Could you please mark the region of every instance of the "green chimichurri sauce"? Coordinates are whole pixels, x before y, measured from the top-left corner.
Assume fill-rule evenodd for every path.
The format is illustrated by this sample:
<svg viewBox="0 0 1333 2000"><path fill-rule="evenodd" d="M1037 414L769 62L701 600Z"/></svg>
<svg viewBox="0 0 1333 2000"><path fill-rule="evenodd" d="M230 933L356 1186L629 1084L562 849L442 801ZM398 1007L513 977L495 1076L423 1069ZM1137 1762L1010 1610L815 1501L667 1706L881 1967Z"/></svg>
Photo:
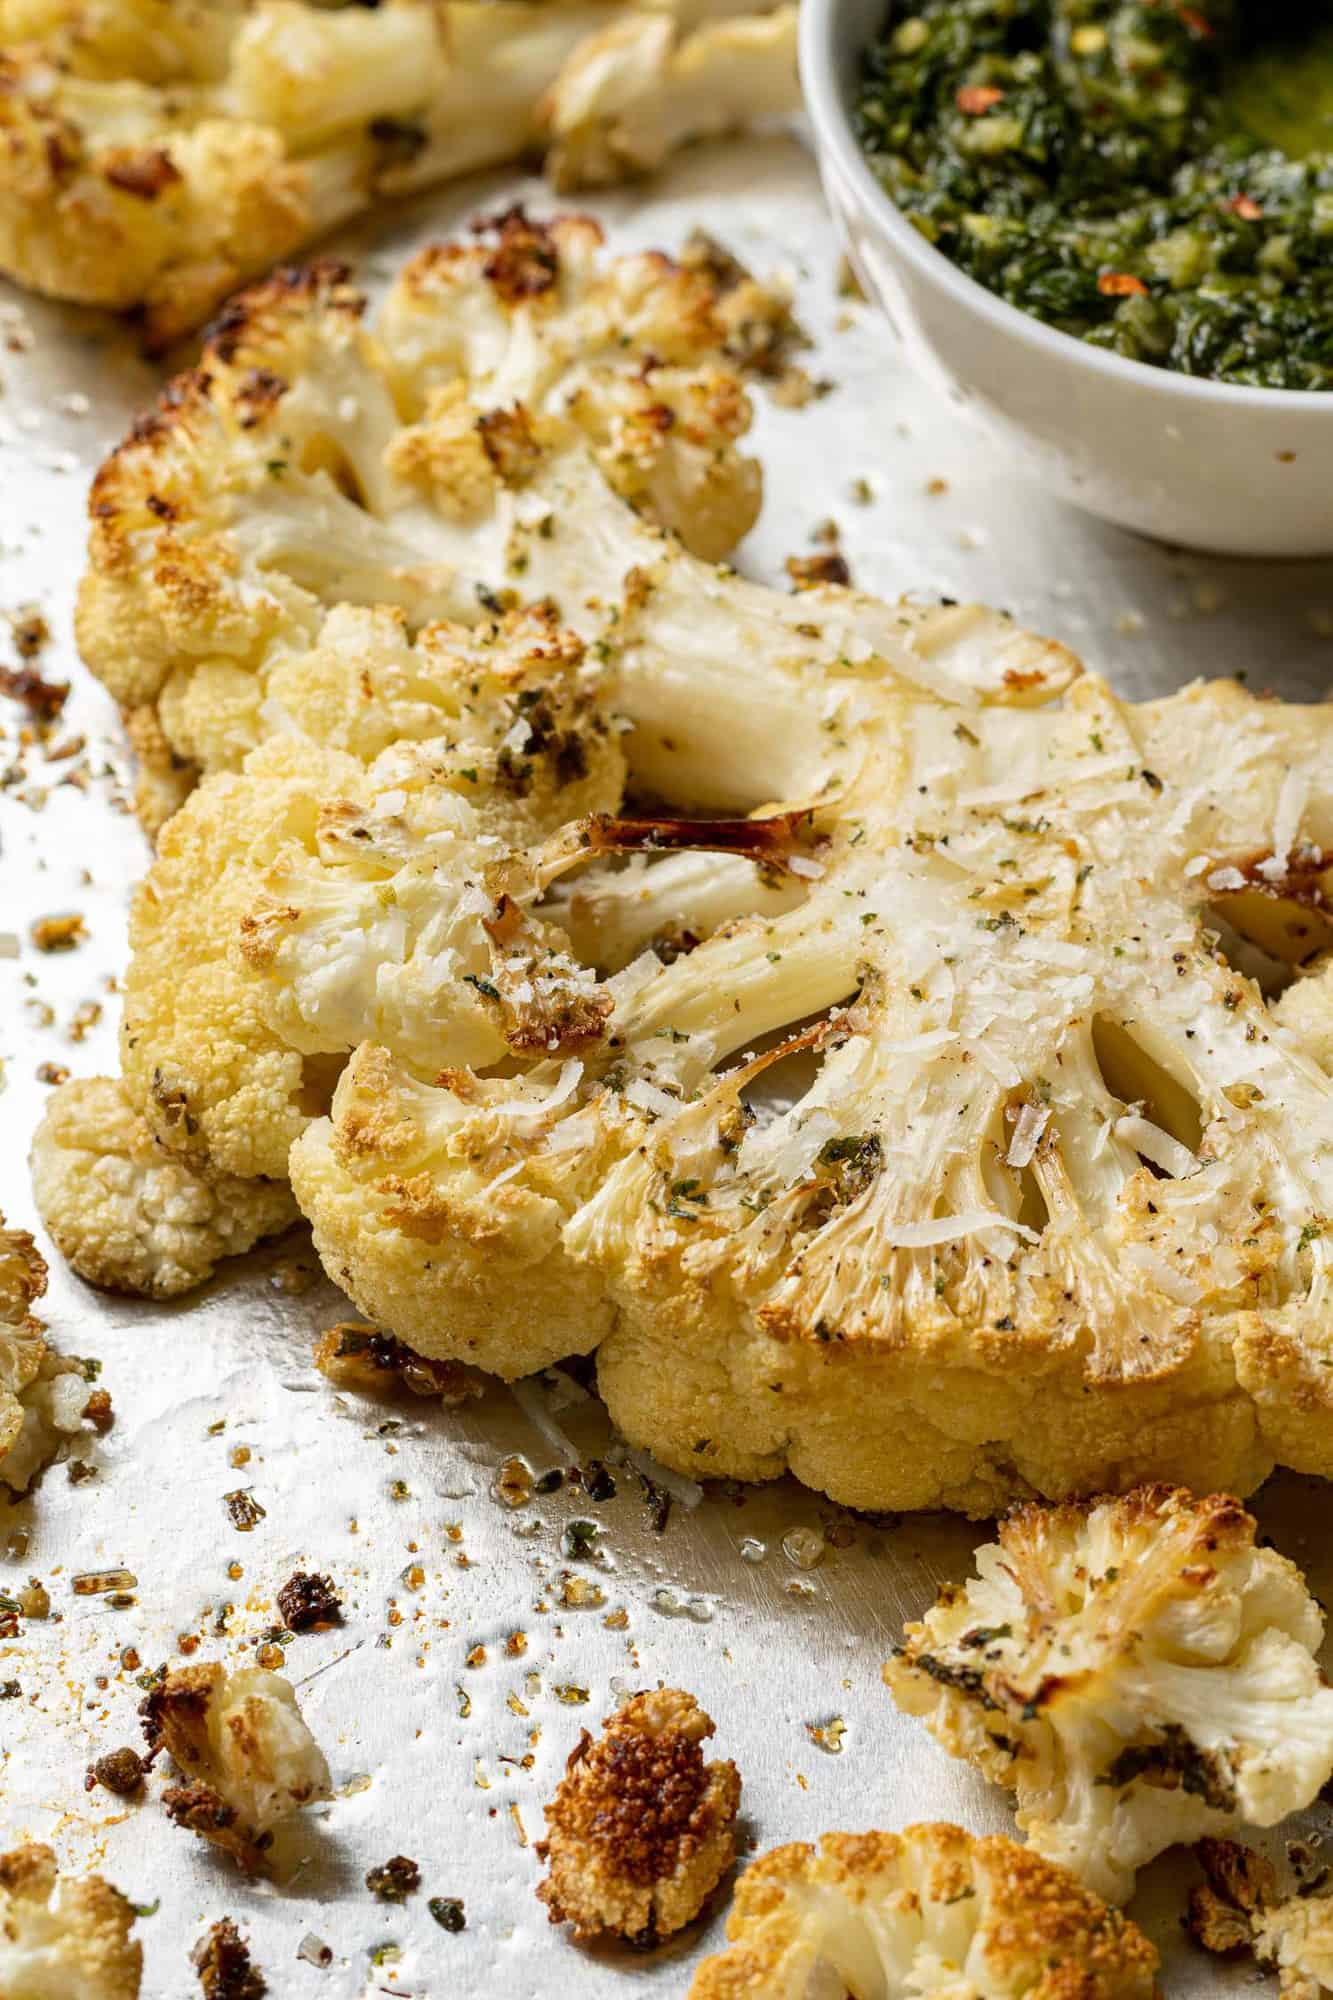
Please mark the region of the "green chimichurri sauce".
<svg viewBox="0 0 1333 2000"><path fill-rule="evenodd" d="M856 111L860 142L887 191L928 239L960 267L1007 301L1060 329L1132 359L1219 381L1296 390L1333 390L1333 7L1303 0L967 0L905 0L866 62Z"/></svg>

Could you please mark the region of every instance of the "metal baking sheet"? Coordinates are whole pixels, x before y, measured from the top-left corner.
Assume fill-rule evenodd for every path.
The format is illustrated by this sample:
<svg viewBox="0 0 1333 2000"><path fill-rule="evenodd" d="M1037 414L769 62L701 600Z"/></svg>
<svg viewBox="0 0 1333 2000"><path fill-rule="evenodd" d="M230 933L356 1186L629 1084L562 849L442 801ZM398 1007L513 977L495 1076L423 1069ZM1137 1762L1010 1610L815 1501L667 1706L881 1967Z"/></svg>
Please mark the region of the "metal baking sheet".
<svg viewBox="0 0 1333 2000"><path fill-rule="evenodd" d="M118 1417L80 1484L57 1465L29 1501L0 1510L0 1590L41 1576L57 1615L0 1648L0 1679L21 1687L0 1709L0 1843L50 1838L69 1864L98 1867L152 1913L141 1920L148 2000L178 2000L195 1989L187 1948L224 1911L244 1925L275 1996L362 1996L683 1994L692 1962L722 1939L722 1912L657 1954L576 1950L534 1899L543 1811L571 1745L629 1689L661 1680L690 1688L718 1721L716 1747L742 1770L744 1835L754 1845L941 1816L983 1831L1007 1825L1004 1803L892 1709L878 1671L901 1622L965 1567L977 1531L950 1518L858 1519L795 1486L713 1489L695 1512L675 1504L663 1529L629 1467L598 1504L573 1485L511 1512L491 1492L499 1461L517 1451L541 1474L561 1457L501 1385L460 1411L340 1398L311 1366L312 1338L347 1312L298 1234L227 1270L205 1292L170 1308L97 1296L53 1262L46 1316L60 1346L101 1358ZM1333 566L1224 563L1174 553L1078 516L1023 483L956 410L904 372L881 322L838 289L839 257L808 154L794 138L689 154L663 183L591 202L615 246L672 245L701 222L758 269L785 271L817 344L810 368L828 390L804 410L761 408L756 439L768 473L766 511L741 560L769 579L832 518L859 584L988 600L1070 643L1126 693L1143 697L1202 674L1238 674L1289 697L1322 697L1333 668ZM76 686L49 754L21 743L22 711L0 703L0 929L19 950L0 959L0 1205L14 1224L34 1223L24 1155L54 1067L82 1076L112 1067L127 900L147 854L126 806L127 760L110 703L78 665L69 632L88 474L157 384L121 328L0 292L0 612L36 605L53 631L42 671ZM246 1882L227 1861L171 1827L153 1801L130 1807L83 1782L91 1758L136 1737L137 1675L199 1640L195 1658L245 1659L278 1620L274 1591L297 1564L332 1572L346 1598L345 1628L293 1641L284 1663L333 1768L338 1797L280 1839L271 1882ZM507 175L449 190L341 243L381 277L421 242L515 197L549 210L543 187ZM1148 1873L1135 1910L1162 1945L1173 1995L1251 1991L1255 1974L1200 1960L1179 1935L1188 1860L1169 1858ZM1333 1591L1326 1488L1284 1478L1261 1496L1263 1523L1327 1600ZM598 1609L561 1609L562 1531L571 1518L595 1518ZM373 1902L364 1872L399 1851L419 1861L424 1888L401 1910ZM601 1408L568 1384L556 1420L584 1453L607 1454ZM63 956L40 956L28 939L34 919L73 910L85 916L87 941ZM74 1574L116 1565L138 1579L125 1609L71 1594ZM266 1513L248 1535L231 1526L222 1495L249 1486ZM822 1560L806 1571L783 1548L796 1526L824 1533ZM427 1913L430 1896L462 1897L467 1929L449 1935ZM308 1936L331 1948L327 1970L297 1955Z"/></svg>

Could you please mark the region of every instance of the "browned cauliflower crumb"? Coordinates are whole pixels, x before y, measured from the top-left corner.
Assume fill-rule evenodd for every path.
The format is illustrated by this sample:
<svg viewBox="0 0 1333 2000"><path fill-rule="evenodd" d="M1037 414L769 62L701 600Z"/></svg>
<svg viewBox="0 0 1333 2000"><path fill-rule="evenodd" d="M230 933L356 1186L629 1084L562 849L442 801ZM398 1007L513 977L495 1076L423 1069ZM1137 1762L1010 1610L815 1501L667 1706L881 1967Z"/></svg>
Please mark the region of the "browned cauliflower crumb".
<svg viewBox="0 0 1333 2000"><path fill-rule="evenodd" d="M716 1727L688 1693L666 1689L637 1694L609 1719L601 1739L583 1731L552 1804L545 1809L550 1832L536 1850L549 1864L549 1874L537 1890L553 1922L571 1922L579 1939L610 1931L645 1943L666 1937L693 1921L736 1857L734 1825L741 1789L740 1776L731 1760L705 1764L702 1745Z"/></svg>
<svg viewBox="0 0 1333 2000"><path fill-rule="evenodd" d="M883 1676L900 1708L923 1719L937 1741L1015 1793L1019 1826L1037 1851L1069 1868L1107 1901L1126 1902L1138 1869L1169 1847L1244 1826L1273 1826L1314 1802L1333 1771L1333 1696L1316 1661L1325 1625L1297 1566L1270 1547L1256 1546L1256 1522L1231 1496L1196 1497L1182 1489L1144 1486L1122 1497L1053 1507L1031 1503L1014 1510L975 1557L977 1574L965 1587L948 1584L923 1620L909 1625Z"/></svg>
<svg viewBox="0 0 1333 2000"><path fill-rule="evenodd" d="M912 1826L901 1833L825 1834L817 1848L797 1843L762 1856L742 1876L727 1926L730 1948L700 1966L690 1990L691 2000L804 2000L811 1992L914 1996L921 2000L1156 2000L1158 1953L1136 1926L1084 1888L1066 1871L999 1835L980 1840L953 1825Z"/></svg>
<svg viewBox="0 0 1333 2000"><path fill-rule="evenodd" d="M232 1854L248 1870L256 1869L278 1823L303 1805L333 1796L325 1758L300 1714L291 1684L279 1675L252 1667L229 1674L217 1663L173 1669L140 1705L144 1731L151 1749L164 1747L188 1780L165 1790L162 1800L171 1819Z"/></svg>
<svg viewBox="0 0 1333 2000"><path fill-rule="evenodd" d="M5 2000L138 2000L142 1970L142 1948L130 1938L136 1911L124 1896L98 1876L61 1876L51 1847L30 1843L0 1856L0 1992Z"/></svg>
<svg viewBox="0 0 1333 2000"><path fill-rule="evenodd" d="M1250 1952L1260 1966L1278 1973L1281 2000L1325 2000L1333 1991L1333 1895L1282 1894L1276 1869L1266 1858L1237 1842L1207 1838L1194 1849L1207 1878L1191 1894L1185 1923L1189 1934L1202 1949L1225 1957Z"/></svg>

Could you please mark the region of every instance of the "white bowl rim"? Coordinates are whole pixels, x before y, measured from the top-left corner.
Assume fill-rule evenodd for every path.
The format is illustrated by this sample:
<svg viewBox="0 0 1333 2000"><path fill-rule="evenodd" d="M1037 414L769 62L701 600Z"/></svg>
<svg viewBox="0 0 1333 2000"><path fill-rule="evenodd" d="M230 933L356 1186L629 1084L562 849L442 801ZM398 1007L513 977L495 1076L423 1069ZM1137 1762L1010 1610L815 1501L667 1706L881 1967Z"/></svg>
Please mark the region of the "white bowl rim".
<svg viewBox="0 0 1333 2000"><path fill-rule="evenodd" d="M901 253L934 283L951 293L962 307L989 319L1039 352L1080 363L1095 372L1187 401L1298 416L1333 412L1333 391L1263 388L1196 377L1115 354L1049 325L1006 301L966 273L926 239L893 200L872 171L856 139L835 71L834 41L845 11L845 0L801 0L799 34L801 80L818 147L827 148L864 203L869 204ZM886 20L892 0L885 0Z"/></svg>

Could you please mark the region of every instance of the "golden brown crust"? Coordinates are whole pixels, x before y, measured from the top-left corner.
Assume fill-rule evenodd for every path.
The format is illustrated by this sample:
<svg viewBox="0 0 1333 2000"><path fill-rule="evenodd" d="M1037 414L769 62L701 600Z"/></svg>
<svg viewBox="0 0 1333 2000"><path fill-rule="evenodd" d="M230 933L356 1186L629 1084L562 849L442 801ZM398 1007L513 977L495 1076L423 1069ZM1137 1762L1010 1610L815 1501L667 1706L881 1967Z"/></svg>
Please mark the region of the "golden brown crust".
<svg viewBox="0 0 1333 2000"><path fill-rule="evenodd" d="M1157 1952L1137 1928L1077 1883L1069 1873L999 1835L980 1840L952 1825L918 1825L899 1833L825 1834L816 1848L800 1843L761 1856L741 1877L728 1922L729 1950L701 1965L690 1988L691 2000L799 2000L816 1962L864 1967L882 1955L885 1974L931 2000L953 1976L942 1968L966 1962L971 1991L981 2000L1154 2000Z"/></svg>
<svg viewBox="0 0 1333 2000"><path fill-rule="evenodd" d="M1333 1769L1333 1701L1314 1660L1323 1619L1297 1568L1270 1548L1256 1548L1256 1522L1231 1495L1204 1497L1159 1484L1093 1503L1019 1506L1001 1523L995 1543L977 1550L975 1577L965 1586L946 1585L926 1619L909 1624L883 1676L900 1708L923 1719L936 1739L1017 1795L1019 1823L1038 1852L1067 1864L1109 1900L1126 1900L1138 1869L1167 1847L1244 1824L1271 1825L1314 1800Z"/></svg>
<svg viewBox="0 0 1333 2000"><path fill-rule="evenodd" d="M716 1727L690 1695L670 1689L636 1695L608 1719L603 1735L596 1740L585 1730L569 1758L565 1776L546 1814L549 1832L537 1851L550 1870L538 1890L553 1923L570 1922L581 1940L609 1930L639 1941L655 1941L691 1923L734 1859L734 1823L740 1796L740 1777L731 1761L705 1764L702 1745Z"/></svg>

